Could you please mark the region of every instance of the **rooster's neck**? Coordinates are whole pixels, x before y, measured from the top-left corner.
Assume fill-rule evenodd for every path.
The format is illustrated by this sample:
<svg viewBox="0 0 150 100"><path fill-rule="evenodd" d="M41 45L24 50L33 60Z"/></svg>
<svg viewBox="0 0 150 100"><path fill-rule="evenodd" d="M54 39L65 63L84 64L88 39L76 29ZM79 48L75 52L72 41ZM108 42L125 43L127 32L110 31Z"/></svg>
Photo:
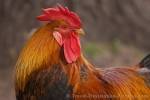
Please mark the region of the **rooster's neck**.
<svg viewBox="0 0 150 100"><path fill-rule="evenodd" d="M53 29L55 26L56 25L48 24L44 26L43 26L36 31L33 35L28 41L22 51L18 59L16 66L16 83L18 87L19 88L23 88L28 80L29 77L32 72L48 67L50 67L50 65L58 63L60 59L59 57L60 53L60 47L54 38L52 34L53 30Z"/></svg>
<svg viewBox="0 0 150 100"><path fill-rule="evenodd" d="M87 78L88 76L89 75L94 73L95 74L99 74L95 69L92 64L89 63L83 55L82 55L77 59L78 60L72 63L68 64L64 61L63 61L60 63L61 67L68 77L68 79L69 81L67 82L73 86L75 86L75 84L82 80L83 78L83 80Z"/></svg>

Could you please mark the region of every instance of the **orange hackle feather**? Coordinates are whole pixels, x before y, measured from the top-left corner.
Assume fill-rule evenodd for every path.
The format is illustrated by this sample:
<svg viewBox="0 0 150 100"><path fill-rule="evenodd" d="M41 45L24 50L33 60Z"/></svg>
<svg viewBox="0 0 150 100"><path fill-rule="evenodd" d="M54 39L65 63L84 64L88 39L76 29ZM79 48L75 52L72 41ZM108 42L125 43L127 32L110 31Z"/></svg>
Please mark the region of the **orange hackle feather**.
<svg viewBox="0 0 150 100"><path fill-rule="evenodd" d="M36 91L35 89L36 96L33 96L33 94L28 95L25 98L26 94L22 99L16 99L19 100L38 100L38 94L43 95L46 93L42 91L46 89L47 88L40 86L40 82L45 82L46 84L52 86L50 85L54 82L58 80L62 77L61 75L53 74L54 78L48 80L44 80L43 77L49 76L52 70L55 73L54 69L55 65L59 65L60 70L65 73L65 77L67 78L67 82L66 85L72 87L71 98L75 100L148 100L150 97L150 89L146 83L145 84L145 79L137 73L137 68L138 66L130 68L115 68L101 69L97 69L91 64L90 64L82 54L80 56L75 62L69 63L66 62L63 51L63 47L60 46L51 33L53 32L55 27L59 26L60 22L58 21L54 21L38 29L35 33L27 43L23 49L20 55L16 65L16 92L19 96L20 92L24 93L25 89L28 88L29 83L33 81L33 80L37 81L35 88L40 89L42 90ZM42 71L42 74L38 74L41 73ZM24 94L20 95L23 96Z"/></svg>
<svg viewBox="0 0 150 100"><path fill-rule="evenodd" d="M43 69L43 67L48 67L48 66L57 62L58 62L59 58L59 54L60 48L58 44L55 40L50 33L51 31L52 33L53 25L49 25L44 26L37 30L30 40L29 40L24 48L23 47L22 53L21 53L16 65L16 83L19 89L25 88L24 87L25 85L28 80L28 78L32 72L37 71L35 70ZM55 54L55 56L52 55Z"/></svg>

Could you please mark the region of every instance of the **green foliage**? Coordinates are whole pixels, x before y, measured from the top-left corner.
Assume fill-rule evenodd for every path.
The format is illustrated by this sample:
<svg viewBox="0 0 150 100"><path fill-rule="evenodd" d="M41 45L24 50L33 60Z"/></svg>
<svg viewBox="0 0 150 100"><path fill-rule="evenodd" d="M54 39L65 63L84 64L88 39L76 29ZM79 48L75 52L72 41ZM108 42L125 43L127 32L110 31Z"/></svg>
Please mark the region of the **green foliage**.
<svg viewBox="0 0 150 100"><path fill-rule="evenodd" d="M100 47L101 46L99 46L95 43L88 43L84 45L84 50L85 54L93 58L95 58L102 53L102 51Z"/></svg>
<svg viewBox="0 0 150 100"><path fill-rule="evenodd" d="M113 54L114 52L115 54L119 51L121 47L120 48L121 44L121 43L119 39L114 39L111 44L110 47L112 48L110 48Z"/></svg>

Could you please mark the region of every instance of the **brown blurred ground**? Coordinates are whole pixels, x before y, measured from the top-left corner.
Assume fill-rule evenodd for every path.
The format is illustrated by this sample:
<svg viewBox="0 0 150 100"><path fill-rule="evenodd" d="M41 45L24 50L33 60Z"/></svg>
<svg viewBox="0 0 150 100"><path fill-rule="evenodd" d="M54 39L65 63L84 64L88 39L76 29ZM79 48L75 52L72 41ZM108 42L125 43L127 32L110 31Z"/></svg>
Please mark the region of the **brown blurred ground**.
<svg viewBox="0 0 150 100"><path fill-rule="evenodd" d="M40 0L0 0L0 100L15 100L14 95L13 80L13 76L14 66L18 55L21 48L22 48L25 41L30 35L29 33L38 27L40 23L34 18L40 14L42 8L50 7L59 3L67 6L71 9L75 11L80 15L83 22L83 25L86 32L86 36L82 37L83 51L92 63L101 67L125 65L135 64L135 63L139 62L142 57L147 54L150 49L150 44L149 46L150 38L150 27L149 29L150 23L150 0L44 0L46 1Z"/></svg>

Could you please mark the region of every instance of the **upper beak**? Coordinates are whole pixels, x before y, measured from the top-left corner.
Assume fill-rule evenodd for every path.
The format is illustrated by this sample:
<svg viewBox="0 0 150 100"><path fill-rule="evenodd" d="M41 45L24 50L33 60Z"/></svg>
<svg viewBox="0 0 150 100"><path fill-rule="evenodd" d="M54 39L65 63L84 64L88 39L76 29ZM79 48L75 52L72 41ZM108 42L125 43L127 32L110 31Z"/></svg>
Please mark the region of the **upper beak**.
<svg viewBox="0 0 150 100"><path fill-rule="evenodd" d="M85 33L83 29L81 28L79 29L77 29L76 32L81 35L85 35Z"/></svg>

